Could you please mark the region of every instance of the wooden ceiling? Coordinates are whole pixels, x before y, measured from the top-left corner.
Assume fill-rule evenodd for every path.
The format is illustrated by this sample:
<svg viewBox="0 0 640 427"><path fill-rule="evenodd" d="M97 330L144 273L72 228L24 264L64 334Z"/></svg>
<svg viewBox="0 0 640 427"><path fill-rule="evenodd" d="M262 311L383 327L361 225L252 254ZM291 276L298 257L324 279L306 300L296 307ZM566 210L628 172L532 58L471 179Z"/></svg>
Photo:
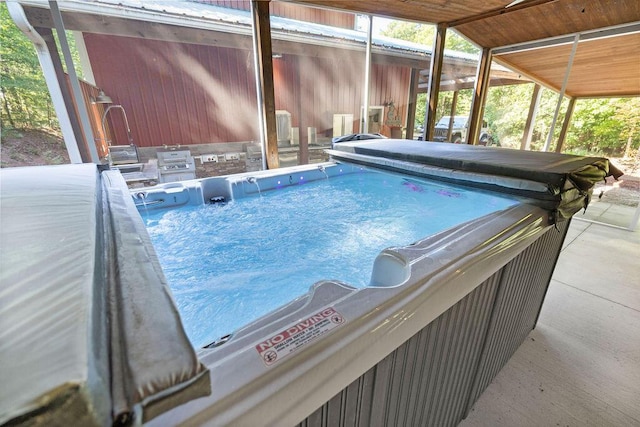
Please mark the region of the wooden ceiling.
<svg viewBox="0 0 640 427"><path fill-rule="evenodd" d="M566 90L567 96L578 97L626 96L640 96L640 51L638 30L640 22L640 0L526 0L509 7L511 0L317 0L293 0L298 3L327 7L414 21L444 24L460 33L483 48L499 48L580 33L592 33L596 30L619 26L630 28L634 33L580 42L569 76ZM557 91L561 91L571 50L570 43L509 53L495 54L494 59Z"/></svg>
<svg viewBox="0 0 640 427"><path fill-rule="evenodd" d="M640 33L587 41L579 43L566 87L567 96L579 98L581 97L632 96L640 94ZM540 81L554 87L562 84L566 71L567 64L572 48L570 44L541 49L500 55L495 57L497 61L508 67L534 76Z"/></svg>

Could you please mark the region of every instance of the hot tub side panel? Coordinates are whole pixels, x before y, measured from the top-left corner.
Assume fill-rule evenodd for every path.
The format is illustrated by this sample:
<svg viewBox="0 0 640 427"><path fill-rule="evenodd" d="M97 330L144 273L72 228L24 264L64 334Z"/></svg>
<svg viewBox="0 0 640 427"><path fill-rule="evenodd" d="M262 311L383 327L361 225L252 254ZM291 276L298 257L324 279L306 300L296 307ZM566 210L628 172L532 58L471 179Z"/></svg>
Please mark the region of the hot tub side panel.
<svg viewBox="0 0 640 427"><path fill-rule="evenodd" d="M550 229L533 244L503 268L503 280L494 305L494 312L484 345L484 349L477 373L475 377L465 417L469 412L476 401L498 373L516 351L535 326L570 223L569 220L557 224L557 229Z"/></svg>
<svg viewBox="0 0 640 427"><path fill-rule="evenodd" d="M569 220L557 224L558 229L550 229L520 254L461 300L302 421L298 426L307 427L341 425L350 426L426 425L456 426L467 414L481 394L534 327L568 228Z"/></svg>

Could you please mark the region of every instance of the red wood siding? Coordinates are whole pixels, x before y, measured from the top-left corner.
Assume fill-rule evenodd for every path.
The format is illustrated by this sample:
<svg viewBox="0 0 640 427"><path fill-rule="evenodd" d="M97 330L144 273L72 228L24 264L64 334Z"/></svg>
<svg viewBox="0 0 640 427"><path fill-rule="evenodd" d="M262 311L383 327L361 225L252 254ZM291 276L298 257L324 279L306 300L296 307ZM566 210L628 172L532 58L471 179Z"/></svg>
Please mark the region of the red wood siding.
<svg viewBox="0 0 640 427"><path fill-rule="evenodd" d="M332 136L333 114L350 113L354 115L354 129L356 129L362 97L364 53L360 54L350 51L335 49L331 58L287 55L274 60L274 81L276 101L276 108L289 111L292 115L292 126L300 127L300 137L305 139L307 127L316 127L319 136Z"/></svg>
<svg viewBox="0 0 640 427"><path fill-rule="evenodd" d="M92 34L85 34L84 37L97 85L118 104L125 108L135 144L143 147L168 145L258 140L257 112L253 64L251 52L244 50L214 47ZM125 128L120 111L112 110L109 115L117 144L127 144Z"/></svg>
<svg viewBox="0 0 640 427"><path fill-rule="evenodd" d="M271 15L299 20L302 21L334 26L344 28L353 29L355 25L355 14L346 12L304 6L285 2L270 1L270 11ZM195 2L215 5L217 6L239 10L250 11L250 1L230 0L195 0Z"/></svg>
<svg viewBox="0 0 640 427"><path fill-rule="evenodd" d="M385 125L381 133L391 136L389 127L386 125L388 108L391 101L396 109L397 116L401 122L402 126L406 126L407 105L409 101L408 97L411 69L407 67L390 65L372 64L370 91L370 106L376 106L385 105Z"/></svg>
<svg viewBox="0 0 640 427"><path fill-rule="evenodd" d="M85 41L97 83L117 104L121 104L126 110L134 142L141 147L258 140L258 122L252 54L246 50L90 34L85 34ZM331 56L299 56L287 54L273 61L276 109L288 111L292 116L292 126L299 127L301 140L305 141L308 127L316 127L318 136L332 137L333 114L354 114L354 131L358 131L363 94L364 52L331 48ZM370 105L383 105L393 101L403 125L407 109L410 69L403 66L373 64L370 97ZM108 120L114 136L114 145L128 144L121 111L114 108L109 114ZM383 126L382 132L390 137L390 129Z"/></svg>
<svg viewBox="0 0 640 427"><path fill-rule="evenodd" d="M276 16L295 19L297 20L321 24L350 29L354 29L355 25L355 14L333 10L315 8L311 7L307 7L291 3L271 1L270 6L270 13Z"/></svg>
<svg viewBox="0 0 640 427"><path fill-rule="evenodd" d="M287 110L292 114L292 126L300 127L301 138L306 137L306 127L316 127L319 135L332 136L333 114L354 114L354 131L358 130L363 94L362 90L363 82L364 53L360 54L352 51L335 50L333 58L323 58L287 55L274 60L274 81L276 101L276 109ZM388 106L392 101L397 111L397 116L404 126L406 120L410 74L409 67L372 64L370 102L372 106L383 105ZM384 127L382 132L390 137L390 127ZM385 107L385 123L388 109Z"/></svg>

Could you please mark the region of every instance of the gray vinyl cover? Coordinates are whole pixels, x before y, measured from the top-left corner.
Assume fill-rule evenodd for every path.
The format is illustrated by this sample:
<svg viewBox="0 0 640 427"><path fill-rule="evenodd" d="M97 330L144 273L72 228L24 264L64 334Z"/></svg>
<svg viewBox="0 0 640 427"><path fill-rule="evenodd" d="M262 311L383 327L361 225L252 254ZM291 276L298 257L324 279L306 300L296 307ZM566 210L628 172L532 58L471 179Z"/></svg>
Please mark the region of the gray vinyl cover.
<svg viewBox="0 0 640 427"><path fill-rule="evenodd" d="M577 156L559 153L539 152L458 144L389 139L376 139L363 141L353 141L334 144L332 154L334 158L341 159L341 153L353 153L359 155L398 160L455 171L467 172L467 174L441 175L433 178L479 188L498 191L533 200L540 206L554 212L557 217L567 218L588 204L593 185L608 176L619 177L623 174L605 158ZM487 180L473 178L481 176L502 177L543 184L544 191L531 191L527 185L515 186L500 185L500 181L493 178L489 184Z"/></svg>
<svg viewBox="0 0 640 427"><path fill-rule="evenodd" d="M208 394L210 389L208 372L199 361L183 330L177 310L146 233L140 233L141 223L125 184L119 172L111 172L103 179L93 164L3 169L0 173L1 196L0 239L2 253L0 263L0 424L21 425L102 425L127 421L139 406L145 421L187 400Z"/></svg>

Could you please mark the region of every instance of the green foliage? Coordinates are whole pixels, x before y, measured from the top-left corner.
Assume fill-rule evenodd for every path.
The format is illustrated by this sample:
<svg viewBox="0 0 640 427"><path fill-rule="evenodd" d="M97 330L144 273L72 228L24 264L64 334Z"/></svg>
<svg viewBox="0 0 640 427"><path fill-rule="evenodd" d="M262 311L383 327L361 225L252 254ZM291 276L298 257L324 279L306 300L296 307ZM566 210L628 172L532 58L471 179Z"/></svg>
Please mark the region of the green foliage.
<svg viewBox="0 0 640 427"><path fill-rule="evenodd" d="M398 39L417 43L429 48L433 46L436 31L436 27L432 25L414 23L402 21L392 21L386 28L381 31L382 35ZM445 43L445 49L475 54L478 54L480 50L471 43L453 31L447 31Z"/></svg>
<svg viewBox="0 0 640 427"><path fill-rule="evenodd" d="M462 52L479 55L481 50L454 31L450 30L446 33L445 48L453 51Z"/></svg>
<svg viewBox="0 0 640 427"><path fill-rule="evenodd" d="M56 131L59 127L50 96L33 44L26 37L16 26L9 15L6 3L0 3L0 109L3 128L30 129L44 129ZM74 61L78 63L78 56L73 37L67 36Z"/></svg>
<svg viewBox="0 0 640 427"><path fill-rule="evenodd" d="M470 114L473 95L473 89L467 89L458 91L458 98L456 104L456 109L453 115L468 115ZM453 101L453 92L439 92L439 97L436 112L436 121L437 121L444 116L451 116L451 109Z"/></svg>
<svg viewBox="0 0 640 427"><path fill-rule="evenodd" d="M612 98L610 99L597 99L579 100L576 105L572 121L572 125L566 141L566 149L573 151L586 150L590 152L601 152L606 155L623 155L627 149L637 149L640 145L640 98Z"/></svg>
<svg viewBox="0 0 640 427"><path fill-rule="evenodd" d="M385 36L401 40L409 41L423 45L426 47L432 47L435 34L435 27L432 25L421 24L402 21L391 21L386 28L381 31L381 34Z"/></svg>
<svg viewBox="0 0 640 427"><path fill-rule="evenodd" d="M15 25L9 15L6 4L2 3L0 7L0 97L3 127L22 128L50 128L55 126L55 120L51 106L51 102L33 45Z"/></svg>
<svg viewBox="0 0 640 427"><path fill-rule="evenodd" d="M622 99L585 99L577 101L572 119L563 148L564 152L580 154L619 156L632 149L637 149L640 144L640 98L626 98ZM506 147L519 148L531 100L533 85L529 84L493 87L489 91L485 108L485 116L495 137ZM535 124L531 144L532 150L542 150L546 142L558 101L558 94L549 90L543 89ZM560 109L560 113L555 126L550 151L555 148L568 106L568 100L564 99Z"/></svg>
<svg viewBox="0 0 640 427"><path fill-rule="evenodd" d="M522 134L526 120L532 85L519 85L515 86L506 86L490 87L487 96L487 100L485 107L484 117L488 124L494 140L500 141L502 146L511 147L519 147L520 141L513 136Z"/></svg>

